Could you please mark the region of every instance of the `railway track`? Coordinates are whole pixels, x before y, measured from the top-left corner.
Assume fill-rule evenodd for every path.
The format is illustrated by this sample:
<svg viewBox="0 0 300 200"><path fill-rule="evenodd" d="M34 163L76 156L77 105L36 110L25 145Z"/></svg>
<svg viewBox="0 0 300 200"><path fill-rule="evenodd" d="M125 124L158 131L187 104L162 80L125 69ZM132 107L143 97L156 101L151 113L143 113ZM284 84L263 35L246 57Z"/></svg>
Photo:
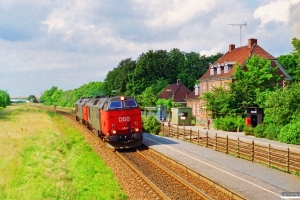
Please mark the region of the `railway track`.
<svg viewBox="0 0 300 200"><path fill-rule="evenodd" d="M142 151L147 151L147 148L143 148L143 150L137 150L133 149L127 150L121 150L116 152L123 160L141 176L145 179L148 183L152 187L165 199L183 199L181 200L190 199L196 200L199 199L214 199L214 198L203 192L187 181L158 162L154 160L149 156L149 152L144 154Z"/></svg>
<svg viewBox="0 0 300 200"><path fill-rule="evenodd" d="M113 151L104 144L99 137L85 127L75 119L75 115L64 110L50 108L43 106L33 106L35 107L50 110L66 117L71 124L81 131L88 143L92 146L94 150L106 163L110 167L114 173L124 191L128 194L129 199L195 199L241 199L225 189L220 187L216 187L215 183L208 181L204 178L200 178L197 174L160 154L144 146L138 149Z"/></svg>

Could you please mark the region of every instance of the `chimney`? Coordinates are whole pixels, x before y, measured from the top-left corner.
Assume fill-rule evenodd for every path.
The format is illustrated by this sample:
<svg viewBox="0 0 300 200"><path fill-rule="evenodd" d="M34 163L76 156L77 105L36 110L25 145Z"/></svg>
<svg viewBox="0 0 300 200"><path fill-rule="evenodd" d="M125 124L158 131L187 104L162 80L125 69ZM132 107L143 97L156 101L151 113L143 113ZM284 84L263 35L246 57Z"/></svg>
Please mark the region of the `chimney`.
<svg viewBox="0 0 300 200"><path fill-rule="evenodd" d="M230 44L229 47L229 52L230 52L235 49L235 45L234 44Z"/></svg>
<svg viewBox="0 0 300 200"><path fill-rule="evenodd" d="M257 46L257 39L251 38L249 39L248 40L248 48L252 48L252 47L255 43Z"/></svg>
<svg viewBox="0 0 300 200"><path fill-rule="evenodd" d="M177 85L180 85L181 83L181 79L177 79Z"/></svg>

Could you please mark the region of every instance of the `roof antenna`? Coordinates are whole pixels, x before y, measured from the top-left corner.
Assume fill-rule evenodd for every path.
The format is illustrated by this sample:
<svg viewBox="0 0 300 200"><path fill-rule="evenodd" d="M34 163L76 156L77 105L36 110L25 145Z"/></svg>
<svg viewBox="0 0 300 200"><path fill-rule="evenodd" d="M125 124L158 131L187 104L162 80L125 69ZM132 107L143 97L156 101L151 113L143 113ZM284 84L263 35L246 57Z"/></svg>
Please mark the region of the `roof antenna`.
<svg viewBox="0 0 300 200"><path fill-rule="evenodd" d="M242 24L228 24L226 25L240 26L240 47L241 45L241 32L242 26L246 26L248 24L246 22Z"/></svg>

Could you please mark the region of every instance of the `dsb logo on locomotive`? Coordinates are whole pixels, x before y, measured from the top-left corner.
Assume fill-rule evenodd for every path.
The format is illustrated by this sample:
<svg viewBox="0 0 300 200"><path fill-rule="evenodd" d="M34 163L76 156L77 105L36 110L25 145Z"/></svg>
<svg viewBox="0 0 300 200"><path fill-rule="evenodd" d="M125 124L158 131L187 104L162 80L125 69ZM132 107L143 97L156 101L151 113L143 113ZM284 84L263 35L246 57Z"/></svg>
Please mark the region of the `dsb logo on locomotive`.
<svg viewBox="0 0 300 200"><path fill-rule="evenodd" d="M130 116L127 116L123 117L119 117L119 122L129 122L130 120Z"/></svg>

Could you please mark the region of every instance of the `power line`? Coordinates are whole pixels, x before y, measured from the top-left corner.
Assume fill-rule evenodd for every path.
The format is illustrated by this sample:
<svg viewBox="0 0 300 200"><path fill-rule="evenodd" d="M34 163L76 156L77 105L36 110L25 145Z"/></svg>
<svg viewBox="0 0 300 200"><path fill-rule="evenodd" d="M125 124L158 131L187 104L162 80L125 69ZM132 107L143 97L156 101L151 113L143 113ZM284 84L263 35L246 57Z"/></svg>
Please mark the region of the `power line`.
<svg viewBox="0 0 300 200"><path fill-rule="evenodd" d="M248 24L246 22L242 24L228 24L226 25L239 26L240 28L240 47L241 45L241 32L242 26L246 26Z"/></svg>

